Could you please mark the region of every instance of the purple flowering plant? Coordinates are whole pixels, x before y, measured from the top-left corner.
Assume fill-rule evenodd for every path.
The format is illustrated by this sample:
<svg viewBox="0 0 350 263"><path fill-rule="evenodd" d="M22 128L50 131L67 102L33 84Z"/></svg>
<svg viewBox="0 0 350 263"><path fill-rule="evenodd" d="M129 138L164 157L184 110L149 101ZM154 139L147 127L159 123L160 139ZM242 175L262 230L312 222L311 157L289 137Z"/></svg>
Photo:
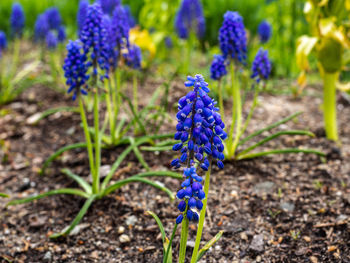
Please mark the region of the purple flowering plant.
<svg viewBox="0 0 350 263"><path fill-rule="evenodd" d="M111 182L113 176L126 156L132 151L141 159L140 163L145 163L137 147L142 144L147 143L151 140L157 139L158 135L152 136L147 136L137 140L130 136L124 138L122 142L131 144L119 156L112 165L110 170L102 180L101 175L101 160L102 136L106 127L107 121L110 116L106 113L103 127L100 127L99 116L100 118L100 98L99 83L108 81L109 65L106 57L108 46L106 43L106 30L102 22L103 13L99 4L93 4L88 6L87 13L81 34L81 39L69 42L66 48L67 52L63 67L68 93L71 94L74 101L78 101L82 124L85 137L85 142L67 146L67 147L58 153L62 153L64 150L85 147L87 150L92 184L79 175L75 174L68 169L63 169L62 173L73 180L78 184L79 188L63 188L50 191L31 197L23 199L10 201L7 205L13 205L26 203L35 200L52 195L59 194L78 195L86 200L80 211L68 227L59 232L49 236L55 238L68 235L77 225L86 213L91 205L95 200L100 199L120 188L126 184L138 182L148 184L166 193L171 199L175 198L174 194L166 187L147 179L147 177L160 176L167 176L180 179L181 177L177 172L163 171L149 171L132 176L115 182ZM93 95L93 127L89 126L86 108L86 101L89 94ZM53 45L53 40L48 38L50 45ZM53 156L57 156L56 152Z"/></svg>
<svg viewBox="0 0 350 263"><path fill-rule="evenodd" d="M174 138L179 141L174 145L172 149L180 153L178 158L172 160L171 165L175 169L179 169L183 167L183 181L180 188L177 192L176 196L180 201L178 205L179 214L175 221L174 229L170 241L164 237L164 247L163 262L167 262L171 255L171 246L177 228L181 223L181 238L179 256L179 262L185 262L185 258L188 235L188 229L190 223L198 224L195 245L192 254L191 262L197 262L198 259L203 256L206 250L221 237L222 231L215 236L211 243L200 250L199 249L203 229L209 189L212 166L215 163L219 169L224 169L224 146L223 141L228 137L224 130L225 125L221 118L216 101L209 96L209 88L202 75L197 74L193 77L188 75L185 85L187 88L191 88L187 95L179 99L178 107L176 131ZM162 232L165 231L159 219L154 213L149 212L156 220ZM206 174L203 179L202 173Z"/></svg>
<svg viewBox="0 0 350 263"><path fill-rule="evenodd" d="M228 138L225 144L225 157L230 160L234 159L237 160L248 159L260 156L272 154L300 152L317 154L323 156L321 152L307 149L303 150L295 149L281 149L262 152L252 153L253 150L275 138L284 135L304 135L313 136L313 134L307 131L301 130L277 132L248 147L243 147L245 143L258 136L265 131L269 131L278 126L289 121L302 113L299 112L270 125L263 129L242 138L251 120L254 111L258 104L258 96L260 88L265 86L271 74L272 65L268 56L268 52L260 48L256 55L251 68L251 77L254 94L253 101L246 119L243 121L242 106L242 98L240 85L242 81L240 75L247 63L247 38L245 29L243 19L238 12L227 11L224 15L224 20L219 32L219 43L222 55L215 55L210 68L210 77L218 82L217 89L219 104L221 111L222 120L224 121L223 93L224 91L221 86L222 79L228 75L231 81L232 111L231 126L227 128Z"/></svg>

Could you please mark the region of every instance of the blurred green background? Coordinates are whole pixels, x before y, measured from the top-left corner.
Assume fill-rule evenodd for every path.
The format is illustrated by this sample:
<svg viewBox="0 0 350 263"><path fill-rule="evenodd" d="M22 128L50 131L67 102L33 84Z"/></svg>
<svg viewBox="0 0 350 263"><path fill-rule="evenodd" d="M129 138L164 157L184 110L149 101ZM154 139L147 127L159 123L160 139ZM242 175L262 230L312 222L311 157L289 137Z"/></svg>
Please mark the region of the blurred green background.
<svg viewBox="0 0 350 263"><path fill-rule="evenodd" d="M202 41L202 48L209 49L217 44L218 31L222 23L224 13L228 10L237 11L243 16L245 25L251 37L249 43L252 48L248 48L250 62L256 51L256 44L251 42L257 41L255 37L258 25L262 20L266 20L272 24L273 30L272 38L266 46L269 50L273 63L278 66L274 67L274 74L278 76L295 76L297 73L295 62L295 47L297 37L308 32L308 27L303 14L303 8L305 1L300 0L202 0L206 21L206 32L205 37ZM54 6L58 7L63 17L64 23L67 27L68 36L73 38L76 30L76 16L79 0L1 0L0 3L0 30L5 31L9 36L9 20L12 2L20 2L23 6L26 16L26 36L31 37L37 16L50 6ZM150 30L162 30L164 34L174 35L174 17L181 0L122 0L123 4L128 4L139 25Z"/></svg>

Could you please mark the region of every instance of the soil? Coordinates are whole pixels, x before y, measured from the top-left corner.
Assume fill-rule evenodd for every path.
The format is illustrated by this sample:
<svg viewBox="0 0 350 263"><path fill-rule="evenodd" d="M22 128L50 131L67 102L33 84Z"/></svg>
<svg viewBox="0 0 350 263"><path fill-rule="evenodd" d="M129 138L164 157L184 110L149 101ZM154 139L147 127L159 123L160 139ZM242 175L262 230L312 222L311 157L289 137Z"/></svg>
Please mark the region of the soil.
<svg viewBox="0 0 350 263"><path fill-rule="evenodd" d="M322 102L320 88L316 86L306 89L312 94L296 99L286 95L275 96L267 94L259 95L260 104L248 129L249 133L300 110L304 112L301 116L277 129L308 129L316 134L313 139L305 136L281 137L267 144L265 148L272 149L284 147L303 147L321 150L327 154L327 162L312 154L277 155L236 162L226 160L224 170L213 169L208 205L208 210L202 244L209 240L220 230L224 230L223 236L199 262L350 262L350 104L342 97L338 97L338 115L339 129L342 145L337 145L325 139L320 106ZM33 125L28 124L28 118L34 114L53 107L75 105L69 97L42 86L35 86L24 92L18 100L1 109L8 114L0 116L0 141L3 145L0 151L0 191L11 195L10 199L2 199L0 203L0 261L5 262L162 262L162 245L160 232L154 220L145 211L153 211L160 217L168 234L172 231L177 213L177 201L171 202L165 194L147 185L136 183L127 185L103 199L94 202L80 224L80 232L57 240L49 240L48 235L61 230L73 220L85 201L79 197L60 195L51 196L28 204L5 207L7 201L28 196L63 187L78 187L75 183L60 172L61 168L67 168L84 177L89 175L87 154L81 149L68 152L52 164L45 176L39 176L38 172L46 158L56 150L65 145L83 141L83 133L80 127L80 115L75 113L57 113ZM153 153L143 152L144 156L152 170L170 169L169 163L176 154L172 152ZM126 178L143 170L134 155L130 154L120 167L115 179ZM178 79L172 85L168 105L173 105L186 90ZM123 147L103 151L102 165L111 164L122 151ZM144 104L158 82L148 79L140 95ZM180 187L178 180L169 178L156 178L174 192ZM189 258L194 244L196 226L191 224L187 252ZM170 119L162 127L161 132L171 132L176 122ZM179 228L173 244L173 250L178 252L180 231ZM176 116L173 109L170 116ZM177 260L177 252L172 259Z"/></svg>

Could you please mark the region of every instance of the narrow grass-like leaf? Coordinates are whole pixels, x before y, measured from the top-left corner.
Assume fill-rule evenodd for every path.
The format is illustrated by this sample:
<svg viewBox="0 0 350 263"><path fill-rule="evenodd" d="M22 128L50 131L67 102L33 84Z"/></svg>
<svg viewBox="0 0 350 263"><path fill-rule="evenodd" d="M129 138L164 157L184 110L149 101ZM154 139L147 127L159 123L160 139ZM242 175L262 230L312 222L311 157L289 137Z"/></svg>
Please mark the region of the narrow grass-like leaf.
<svg viewBox="0 0 350 263"><path fill-rule="evenodd" d="M0 193L0 197L5 198L9 198L9 195L8 195L4 193Z"/></svg>
<svg viewBox="0 0 350 263"><path fill-rule="evenodd" d="M268 131L285 123L293 119L303 113L301 112L297 112L285 118L270 125L251 134L245 138L239 141L238 146L243 144L253 138L261 134L266 131Z"/></svg>
<svg viewBox="0 0 350 263"><path fill-rule="evenodd" d="M68 235L76 226L81 220L88 210L92 203L96 198L98 196L94 195L91 195L85 202L78 214L72 222L70 226L62 231L62 232L51 235L50 238L54 239L59 237Z"/></svg>
<svg viewBox="0 0 350 263"><path fill-rule="evenodd" d="M122 97L126 100L130 108L131 112L132 113L135 120L142 132L142 133L146 134L146 130L143 123L139 117L130 99L122 93L120 93Z"/></svg>
<svg viewBox="0 0 350 263"><path fill-rule="evenodd" d="M147 177L169 177L177 179L183 179L183 176L180 174L175 172L167 171L149 171L151 172L146 172L137 174L131 177L142 177L140 178ZM129 178L131 178L130 176Z"/></svg>
<svg viewBox="0 0 350 263"><path fill-rule="evenodd" d="M38 118L36 118L35 122L32 124L35 124L39 122L41 120L49 116L59 112L79 112L79 108L75 107L57 107L59 108L54 108L46 110L47 111L42 112Z"/></svg>
<svg viewBox="0 0 350 263"><path fill-rule="evenodd" d="M133 150L135 155L144 168L148 171L150 170L150 168L147 163L144 159L143 156L139 150L137 146L132 148L134 149ZM131 145L135 145L135 139L131 137L130 138L130 143Z"/></svg>
<svg viewBox="0 0 350 263"><path fill-rule="evenodd" d="M58 150L49 157L44 163L42 168L40 172L40 175L42 175L44 174L46 169L53 160L54 160L63 153L69 150L86 147L87 144L84 142L82 143L77 143L66 146L63 147Z"/></svg>
<svg viewBox="0 0 350 263"><path fill-rule="evenodd" d="M147 211L146 213L152 216L155 220L158 226L161 233L162 238L162 242L165 243L166 237L167 239L164 227L161 221L157 215L153 212L151 211Z"/></svg>
<svg viewBox="0 0 350 263"><path fill-rule="evenodd" d="M136 177L131 177L126 179L120 180L114 184L106 188L101 195L101 197L105 196L114 191L118 189L127 184L135 182L139 182L143 183L148 184L164 192L169 196L172 201L175 197L172 191L166 187L161 185L157 183L144 178Z"/></svg>
<svg viewBox="0 0 350 263"><path fill-rule="evenodd" d="M109 182L113 176L115 172L118 168L122 162L126 157L133 149L133 148L138 146L148 141L150 139L146 138L145 138L137 140L134 144L133 144L128 147L121 153L117 159L113 164L109 172L105 178L101 186L101 188L102 190L106 188Z"/></svg>
<svg viewBox="0 0 350 263"><path fill-rule="evenodd" d="M286 149L273 150L262 152L254 153L242 155L238 157L237 156L237 160L250 159L263 156L275 154L279 154L298 153L306 153L315 154L319 156L324 157L326 156L325 153L324 153L320 151L309 149L308 149L288 148Z"/></svg>
<svg viewBox="0 0 350 263"><path fill-rule="evenodd" d="M163 263L172 263L172 243L175 236L176 231L178 226L179 225L175 223L175 225L171 236L170 241L167 240L164 245L165 253L165 257L163 259Z"/></svg>
<svg viewBox="0 0 350 263"><path fill-rule="evenodd" d="M157 152L156 151L160 152L161 151L170 151L172 148L172 146L143 146L139 148L143 151Z"/></svg>
<svg viewBox="0 0 350 263"><path fill-rule="evenodd" d="M70 171L69 169L62 169L61 172L65 174L69 177L75 181L84 189L86 193L90 194L92 193L92 189L89 183L84 180L84 179Z"/></svg>
<svg viewBox="0 0 350 263"><path fill-rule="evenodd" d="M217 233L211 240L207 242L203 248L199 250L199 252L196 262L198 262L204 255L209 249L211 247L220 239L223 233L223 231L221 231Z"/></svg>
<svg viewBox="0 0 350 263"><path fill-rule="evenodd" d="M265 138L253 145L249 147L241 152L237 154L237 157L241 156L239 155L244 155L258 147L280 136L285 135L304 135L312 137L314 137L314 134L311 132L303 130L290 130L288 131L281 131L271 135Z"/></svg>
<svg viewBox="0 0 350 263"><path fill-rule="evenodd" d="M17 200L15 200L8 202L6 206L10 206L15 205L27 203L32 201L36 200L49 196L59 194L67 194L80 196L85 198L89 198L89 195L81 190L80 189L66 188L60 188L62 189L53 190L40 194L26 198Z"/></svg>

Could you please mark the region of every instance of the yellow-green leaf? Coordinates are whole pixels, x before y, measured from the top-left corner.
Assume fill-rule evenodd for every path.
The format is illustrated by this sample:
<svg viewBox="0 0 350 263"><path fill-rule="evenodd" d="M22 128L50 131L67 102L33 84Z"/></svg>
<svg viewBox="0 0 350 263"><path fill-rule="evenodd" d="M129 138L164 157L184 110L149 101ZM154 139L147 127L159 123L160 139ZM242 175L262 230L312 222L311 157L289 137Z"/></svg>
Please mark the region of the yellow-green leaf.
<svg viewBox="0 0 350 263"><path fill-rule="evenodd" d="M297 42L297 47L296 54L297 64L301 70L306 70L309 68L309 64L307 58L315 46L318 40L319 39L315 37L311 37L304 35L299 38Z"/></svg>

